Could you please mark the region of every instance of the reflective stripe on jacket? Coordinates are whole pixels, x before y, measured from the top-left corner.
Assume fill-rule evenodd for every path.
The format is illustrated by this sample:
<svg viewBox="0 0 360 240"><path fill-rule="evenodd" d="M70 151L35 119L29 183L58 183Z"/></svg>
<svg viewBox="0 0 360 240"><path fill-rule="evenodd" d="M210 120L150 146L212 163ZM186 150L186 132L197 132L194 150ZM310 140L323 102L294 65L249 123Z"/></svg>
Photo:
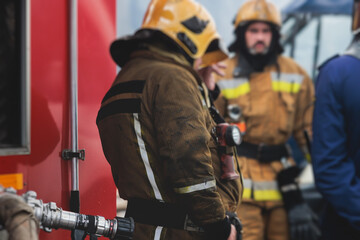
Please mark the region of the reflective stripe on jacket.
<svg viewBox="0 0 360 240"><path fill-rule="evenodd" d="M244 189L243 194L243 199L253 199L256 201L273 201L282 200L281 194L279 190L278 189L278 185L276 181L253 181L250 179L244 179L243 184Z"/></svg>

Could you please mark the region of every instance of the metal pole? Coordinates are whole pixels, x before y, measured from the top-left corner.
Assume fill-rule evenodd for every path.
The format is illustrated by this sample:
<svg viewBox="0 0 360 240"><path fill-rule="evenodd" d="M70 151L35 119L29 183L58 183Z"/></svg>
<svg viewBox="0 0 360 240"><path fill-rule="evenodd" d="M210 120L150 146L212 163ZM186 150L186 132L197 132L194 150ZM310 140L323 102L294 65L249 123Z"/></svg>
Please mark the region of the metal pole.
<svg viewBox="0 0 360 240"><path fill-rule="evenodd" d="M78 48L77 44L78 38L77 34L78 28L77 29L78 21L77 22L78 14L78 4L77 0L71 0L70 9L70 72L71 77L70 82L70 86L71 96L70 94L71 104L70 106L71 110L71 148L72 152L78 152ZM73 157L71 161L71 167L72 195L74 192L76 196L70 196L73 197L78 198L79 184L79 161L77 157ZM79 201L74 200L78 203L69 207L75 207L75 209L70 209L79 213ZM72 205L72 202L69 204Z"/></svg>
<svg viewBox="0 0 360 240"><path fill-rule="evenodd" d="M294 58L295 54L295 50L296 46L295 37L290 41L290 57L293 58Z"/></svg>
<svg viewBox="0 0 360 240"><path fill-rule="evenodd" d="M315 73L316 75L318 61L320 49L321 33L322 27L322 23L321 16L318 16L317 19L318 21L316 33L316 40L314 53L313 60L312 78L315 79Z"/></svg>

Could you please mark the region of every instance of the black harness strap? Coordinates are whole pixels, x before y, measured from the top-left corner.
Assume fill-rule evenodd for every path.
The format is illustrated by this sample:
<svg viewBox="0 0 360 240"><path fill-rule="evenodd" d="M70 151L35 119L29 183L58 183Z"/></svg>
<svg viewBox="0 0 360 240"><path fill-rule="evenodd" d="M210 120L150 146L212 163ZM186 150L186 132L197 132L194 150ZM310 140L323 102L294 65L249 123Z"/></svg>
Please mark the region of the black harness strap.
<svg viewBox="0 0 360 240"><path fill-rule="evenodd" d="M261 145L253 144L246 142L242 142L238 148L237 149L237 155L255 159L256 159L263 163L268 163L281 160L281 158L290 156L287 146L285 144L277 145Z"/></svg>
<svg viewBox="0 0 360 240"><path fill-rule="evenodd" d="M186 219L187 214L185 210L181 207L177 205L156 201L141 199L130 199L128 203L125 217L133 217L134 221L139 223L157 226L162 226L170 228L182 229L183 231L185 225Z"/></svg>

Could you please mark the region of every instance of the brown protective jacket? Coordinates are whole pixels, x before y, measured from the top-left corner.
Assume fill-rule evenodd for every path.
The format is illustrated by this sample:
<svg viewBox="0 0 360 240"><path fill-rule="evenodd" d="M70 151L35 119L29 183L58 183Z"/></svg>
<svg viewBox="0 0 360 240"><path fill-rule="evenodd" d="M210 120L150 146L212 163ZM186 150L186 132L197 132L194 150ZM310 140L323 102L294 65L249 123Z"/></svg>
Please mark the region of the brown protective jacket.
<svg viewBox="0 0 360 240"><path fill-rule="evenodd" d="M37 220L34 215L33 209L28 205L24 202L22 198L14 194L6 193L0 193L0 224L4 226L8 233L8 240L38 240L39 225Z"/></svg>
<svg viewBox="0 0 360 240"><path fill-rule="evenodd" d="M201 226L225 219L225 211L236 211L238 205L241 188L240 180L226 181L220 180L221 168L217 150L217 144L212 134L215 124L209 113L207 103L207 96L203 96L199 90L201 86L201 80L195 71L179 57L146 50L134 52L130 60L121 70L111 88L104 98L98 115L97 122L105 156L111 166L114 180L122 198L127 199L139 198L149 200L155 200L177 204L186 209L192 221ZM156 226L137 224L135 228L135 239L153 239L155 234L159 234L166 239L205 239L204 234L172 229L159 230Z"/></svg>

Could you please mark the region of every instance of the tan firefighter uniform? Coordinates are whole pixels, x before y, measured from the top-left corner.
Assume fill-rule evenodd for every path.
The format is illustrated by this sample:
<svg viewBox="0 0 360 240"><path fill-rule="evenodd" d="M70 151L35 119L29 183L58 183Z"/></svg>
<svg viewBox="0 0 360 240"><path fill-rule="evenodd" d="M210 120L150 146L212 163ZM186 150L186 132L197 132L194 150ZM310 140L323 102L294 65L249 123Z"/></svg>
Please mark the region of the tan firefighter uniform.
<svg viewBox="0 0 360 240"><path fill-rule="evenodd" d="M227 60L226 76L217 83L221 90L222 96L215 104L230 122L226 107L232 104L240 106L242 113L242 118L246 125L246 132L242 142L259 145L259 155L263 145L284 145L292 134L300 146L305 146L306 142L302 131L306 130L311 134L311 127L313 108L314 91L312 82L304 70L291 59L283 56L277 57L278 68L274 65L266 66L263 72L252 73L249 78L233 78L233 72L237 63L238 56ZM282 207L282 197L277 186L276 177L278 172L284 168L280 160L269 163L262 163L255 159L240 156L238 159L244 179L243 203L237 212L243 224L244 231L243 240L288 239L287 217L286 212ZM291 156L288 160L293 163Z"/></svg>
<svg viewBox="0 0 360 240"><path fill-rule="evenodd" d="M0 193L0 225L4 226L8 233L7 239L12 240L38 240L39 225L37 220L34 215L33 209L28 205L24 201L22 198L14 194L8 193Z"/></svg>
<svg viewBox="0 0 360 240"><path fill-rule="evenodd" d="M111 166L113 176L121 197L130 201L134 199L154 200L171 204L182 209L191 221L200 226L213 223L225 219L225 211L235 212L239 203L239 193L241 189L240 180L224 181L220 179L221 173L220 161L217 152L217 144L212 133L215 124L209 113L207 103L207 96L203 97L199 89L201 85L201 81L197 74L186 61L179 56L147 50L134 52L130 60L123 68L103 100L97 119L98 126L104 153ZM192 239L206 239L205 234L190 226L186 226L189 221L183 226L190 231L140 224L136 223L134 239Z"/></svg>

